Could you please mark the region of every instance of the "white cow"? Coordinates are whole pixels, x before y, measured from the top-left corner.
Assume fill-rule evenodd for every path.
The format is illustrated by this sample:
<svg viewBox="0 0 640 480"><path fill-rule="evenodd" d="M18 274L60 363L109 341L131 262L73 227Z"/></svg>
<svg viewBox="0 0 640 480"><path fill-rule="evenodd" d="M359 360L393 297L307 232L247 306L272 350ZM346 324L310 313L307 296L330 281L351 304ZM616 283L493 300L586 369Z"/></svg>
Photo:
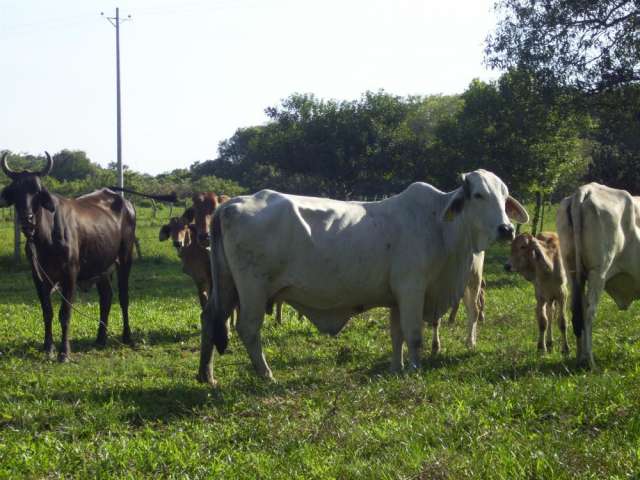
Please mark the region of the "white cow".
<svg viewBox="0 0 640 480"><path fill-rule="evenodd" d="M230 200L216 211L211 234L213 243L211 255L214 277L212 296L202 314L203 332L198 380L213 384L212 353L214 344L221 354L227 346L226 319L239 301L240 315L236 328L258 374L271 380L272 374L263 354L260 333L266 306L272 302L284 300L309 318L321 332L337 335L351 316L374 307L391 307L392 370L403 369L402 345L406 341L411 368L419 368L424 320L433 322L461 298L468 278L474 253L481 252L497 239L512 240L514 231L508 217L520 222L528 221L527 211L509 195L507 187L497 176L483 169L461 176L462 185L454 191L445 193L425 183L414 183L400 194L378 202L348 202L283 194L268 190Z"/></svg>
<svg viewBox="0 0 640 480"><path fill-rule="evenodd" d="M626 191L610 188L594 182L581 187L571 196L562 201L557 214L557 226L563 259L572 286L572 322L577 341L577 362L595 368L592 349L592 325L602 291L607 291L620 309L626 310L634 300L640 297L640 197L633 197Z"/></svg>

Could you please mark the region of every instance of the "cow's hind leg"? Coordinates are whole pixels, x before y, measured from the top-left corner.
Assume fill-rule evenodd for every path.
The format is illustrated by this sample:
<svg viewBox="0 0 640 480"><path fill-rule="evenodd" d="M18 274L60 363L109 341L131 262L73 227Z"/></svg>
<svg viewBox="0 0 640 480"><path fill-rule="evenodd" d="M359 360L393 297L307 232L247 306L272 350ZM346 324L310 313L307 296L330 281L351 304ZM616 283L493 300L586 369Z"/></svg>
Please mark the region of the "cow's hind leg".
<svg viewBox="0 0 640 480"><path fill-rule="evenodd" d="M400 372L403 368L404 365L403 360L403 344L404 340L400 322L400 313L397 307L392 307L390 310L390 332L392 344L392 352L391 371L395 373Z"/></svg>
<svg viewBox="0 0 640 480"><path fill-rule="evenodd" d="M261 336L260 332L264 319L266 308L267 299L265 295L257 289L244 289L245 295L240 294L240 314L236 325L236 329L241 340L245 346L257 375L273 381L273 375L267 363L262 349Z"/></svg>
<svg viewBox="0 0 640 480"><path fill-rule="evenodd" d="M400 322L403 336L407 344L409 361L409 368L414 369L419 369L421 362L421 353L423 338L423 321L424 289L408 289L399 293L397 298L400 314Z"/></svg>
<svg viewBox="0 0 640 480"><path fill-rule="evenodd" d="M434 356L440 353L441 348L441 344L439 334L440 319L439 317L432 320L432 347L431 352Z"/></svg>
<svg viewBox="0 0 640 480"><path fill-rule="evenodd" d="M562 297L557 301L557 305L556 307L557 311L558 323L561 334L562 340L562 353L565 355L569 353L569 348L566 331L567 329L567 323L565 313L565 308L566 298Z"/></svg>
<svg viewBox="0 0 640 480"><path fill-rule="evenodd" d="M553 349L553 320L557 309L553 301L548 301L546 304L546 311L548 320L545 335L545 343L547 351L551 352Z"/></svg>
<svg viewBox="0 0 640 480"><path fill-rule="evenodd" d="M63 280L61 288L62 300L59 315L59 319L61 327L61 343L58 358L59 362L65 362L69 360L71 352L69 337L69 331L72 307L75 294L75 274L70 274L69 277Z"/></svg>
<svg viewBox="0 0 640 480"><path fill-rule="evenodd" d="M577 362L587 367L594 369L595 365L592 348L592 328L598 305L601 295L604 290L605 282L596 271L591 271L588 276L586 297L586 301L583 331L581 336L582 344L581 355Z"/></svg>
<svg viewBox="0 0 640 480"><path fill-rule="evenodd" d="M129 322L129 315L128 311L129 301L129 278L132 262L131 248L125 255L121 255L120 262L117 272L118 274L118 283L119 301L122 313L123 323L122 342L131 345L132 341L131 332Z"/></svg>
<svg viewBox="0 0 640 480"><path fill-rule="evenodd" d="M477 330L477 325L480 315L480 303L479 299L480 291L467 287L465 290L463 298L467 314L467 333L466 346L471 349L476 348Z"/></svg>
<svg viewBox="0 0 640 480"><path fill-rule="evenodd" d="M448 324L452 326L455 322L458 310L459 310L460 302L458 301L451 309L448 319Z"/></svg>
<svg viewBox="0 0 640 480"><path fill-rule="evenodd" d="M97 281L97 286L100 302L100 318L96 342L95 342L97 346L104 347L106 344L108 328L108 320L111 307L113 294L112 289L110 275L104 275Z"/></svg>
<svg viewBox="0 0 640 480"><path fill-rule="evenodd" d="M546 314L545 302L540 298L537 300L536 313L538 324L539 331L537 347L539 352L546 353L545 334L548 324L548 320Z"/></svg>

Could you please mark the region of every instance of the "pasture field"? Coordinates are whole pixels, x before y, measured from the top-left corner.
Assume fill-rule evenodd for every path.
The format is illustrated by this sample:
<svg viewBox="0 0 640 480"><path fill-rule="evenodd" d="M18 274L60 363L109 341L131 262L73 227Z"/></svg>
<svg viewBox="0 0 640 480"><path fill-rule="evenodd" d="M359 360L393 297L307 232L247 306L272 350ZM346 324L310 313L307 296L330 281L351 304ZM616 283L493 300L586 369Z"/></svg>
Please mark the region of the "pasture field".
<svg viewBox="0 0 640 480"><path fill-rule="evenodd" d="M98 306L96 290L80 294L71 325L73 361L67 364L46 360L41 350L43 331L40 309L27 265L11 266L12 229L10 223L0 222L0 478L319 478L429 479L494 478L640 478L640 305L633 305L628 312L619 312L607 296L601 304L594 330L594 350L599 369L593 373L577 369L572 355L565 359L557 350L545 356L537 355L533 288L523 280L502 270L508 249L501 245L489 251L486 269L486 322L479 327L478 348L471 353L464 347L465 315L462 308L455 327L442 327L443 353L436 358L429 357L430 330L425 330L424 366L418 373L397 376L388 374L391 350L386 311L378 310L356 316L336 339L323 336L306 320L300 321L287 307L281 327L268 317L263 330L266 354L278 383L272 384L257 379L237 335L231 339L230 354L215 358L215 372L221 386L216 391L195 382L199 342L199 307L191 280L183 274L170 243L156 241L161 219L151 220L143 210L137 229L145 258L134 263L131 285L131 324L136 347L120 345L121 317L117 300L112 308L108 347L99 350L92 345L97 331ZM57 317L53 335L59 340Z"/></svg>

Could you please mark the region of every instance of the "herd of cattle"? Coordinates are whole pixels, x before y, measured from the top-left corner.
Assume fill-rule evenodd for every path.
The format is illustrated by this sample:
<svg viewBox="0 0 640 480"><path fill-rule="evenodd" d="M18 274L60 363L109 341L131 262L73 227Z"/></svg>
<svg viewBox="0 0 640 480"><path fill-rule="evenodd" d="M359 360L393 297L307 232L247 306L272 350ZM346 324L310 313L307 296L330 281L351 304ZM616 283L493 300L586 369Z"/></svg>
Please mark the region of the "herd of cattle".
<svg viewBox="0 0 640 480"><path fill-rule="evenodd" d="M572 320L579 363L593 367L592 326L601 293L606 290L622 310L640 295L640 203L627 192L592 183L581 187L559 205L556 233L516 234L512 223L528 223L528 213L497 176L483 169L461 175L459 188L447 194L425 183L415 183L399 194L379 202L349 202L284 194L269 190L230 199L211 192L193 195L193 206L161 228L158 239L173 241L185 271L195 282L202 311L199 381L215 384L212 361L214 348L224 354L234 311L236 329L259 376L273 378L262 349L261 329L265 314L276 306L279 321L283 301L308 318L320 331L336 335L351 317L374 307L389 307L392 350L391 367L395 372L404 369L403 346L407 346L409 368L420 368L423 326L426 321L433 327L432 352L440 351L439 328L441 316L453 306L452 319L461 299L468 312L467 346L475 347L477 322L483 318L485 287L483 276L484 251L495 241L511 242L511 256L504 269L517 272L534 284L539 331L538 350L552 349L552 318L557 317L562 339L562 353L569 353L564 310L571 284ZM76 287L97 286L100 300L100 319L96 344L105 345L112 297L111 276L116 269L123 320L122 342L131 342L128 312L128 278L131 269L136 220L132 204L109 188L71 199L48 192L40 180L54 167L48 153L46 167L40 172L12 171L4 154L0 166L12 182L0 192L0 207L15 205L44 318L44 351L53 356L51 291L58 290L62 298L60 317L62 336L58 357L63 362L70 356L68 330ZM146 195L164 201L172 196Z"/></svg>

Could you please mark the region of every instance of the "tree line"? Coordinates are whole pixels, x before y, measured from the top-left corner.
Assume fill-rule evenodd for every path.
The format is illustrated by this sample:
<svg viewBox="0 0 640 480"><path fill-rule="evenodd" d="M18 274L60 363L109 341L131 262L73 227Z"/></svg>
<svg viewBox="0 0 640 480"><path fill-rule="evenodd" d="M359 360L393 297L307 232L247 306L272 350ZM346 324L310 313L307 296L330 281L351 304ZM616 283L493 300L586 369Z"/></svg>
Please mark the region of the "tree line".
<svg viewBox="0 0 640 480"><path fill-rule="evenodd" d="M399 96L384 91L368 92L353 100L327 100L296 92L276 105L265 109L266 121L260 125L241 127L232 136L219 144L217 155L188 167L153 176L126 169L125 182L133 189L163 193L174 191L184 199L194 191L211 190L232 195L270 188L291 193L350 199L396 194L413 181L426 181L446 191L456 186L458 173L484 167L500 175L519 198L537 203L536 216L544 201L556 200L586 181L595 181L640 194L640 44L637 40L638 10L635 0L587 0L580 2L521 0L498 0L497 7L501 19L486 44L486 62L505 71L495 82L472 81L460 95ZM71 196L116 183L114 164L105 169L91 162L83 151L64 150L55 155L56 166L48 181L53 190ZM29 155L11 155L10 162L27 167L43 160Z"/></svg>

